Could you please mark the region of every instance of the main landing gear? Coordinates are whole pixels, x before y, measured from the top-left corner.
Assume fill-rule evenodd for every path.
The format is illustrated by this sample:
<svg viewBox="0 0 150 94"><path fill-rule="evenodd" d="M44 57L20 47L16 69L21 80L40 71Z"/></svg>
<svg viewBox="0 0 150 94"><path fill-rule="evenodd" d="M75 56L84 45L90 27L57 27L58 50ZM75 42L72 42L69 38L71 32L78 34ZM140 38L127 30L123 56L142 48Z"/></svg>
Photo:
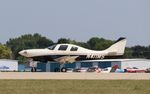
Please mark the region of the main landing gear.
<svg viewBox="0 0 150 94"><path fill-rule="evenodd" d="M54 71L57 72L67 72L67 68L64 67L64 64L61 64L59 69L58 67L56 68L55 69Z"/></svg>
<svg viewBox="0 0 150 94"><path fill-rule="evenodd" d="M55 68L55 70L53 71L58 72L67 72L67 68L63 67L64 68Z"/></svg>
<svg viewBox="0 0 150 94"><path fill-rule="evenodd" d="M67 68L63 67L62 69L61 67L61 72L67 72Z"/></svg>

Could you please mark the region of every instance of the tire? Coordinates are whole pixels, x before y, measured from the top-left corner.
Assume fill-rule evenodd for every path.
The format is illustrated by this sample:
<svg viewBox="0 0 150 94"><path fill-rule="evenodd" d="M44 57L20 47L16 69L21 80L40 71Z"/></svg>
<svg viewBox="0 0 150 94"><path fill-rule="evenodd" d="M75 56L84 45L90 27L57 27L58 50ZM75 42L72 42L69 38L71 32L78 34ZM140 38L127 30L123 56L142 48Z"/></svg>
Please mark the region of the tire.
<svg viewBox="0 0 150 94"><path fill-rule="evenodd" d="M61 72L67 72L67 68L63 67L62 69L61 67Z"/></svg>
<svg viewBox="0 0 150 94"><path fill-rule="evenodd" d="M31 72L36 72L36 68L34 67L32 67L31 70Z"/></svg>

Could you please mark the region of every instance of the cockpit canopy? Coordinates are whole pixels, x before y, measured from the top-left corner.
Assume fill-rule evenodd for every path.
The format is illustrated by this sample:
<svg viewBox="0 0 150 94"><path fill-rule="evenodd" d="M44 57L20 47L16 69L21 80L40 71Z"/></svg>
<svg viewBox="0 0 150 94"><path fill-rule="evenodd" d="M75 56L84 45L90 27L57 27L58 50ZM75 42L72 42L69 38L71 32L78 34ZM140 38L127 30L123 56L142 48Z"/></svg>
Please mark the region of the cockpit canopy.
<svg viewBox="0 0 150 94"><path fill-rule="evenodd" d="M67 51L65 50L73 51L77 51L78 49L78 47L74 45L68 44L56 44L58 45L53 45L47 48L50 50L54 50Z"/></svg>
<svg viewBox="0 0 150 94"><path fill-rule="evenodd" d="M57 45L51 45L53 46L49 46L48 49L50 50L54 50L56 46Z"/></svg>

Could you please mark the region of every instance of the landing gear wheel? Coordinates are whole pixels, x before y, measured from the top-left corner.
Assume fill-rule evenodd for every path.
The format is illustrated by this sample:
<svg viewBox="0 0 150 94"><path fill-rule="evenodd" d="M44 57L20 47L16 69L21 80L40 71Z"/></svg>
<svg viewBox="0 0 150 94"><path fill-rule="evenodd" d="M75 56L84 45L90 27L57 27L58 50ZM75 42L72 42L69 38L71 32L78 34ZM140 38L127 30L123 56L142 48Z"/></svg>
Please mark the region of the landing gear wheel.
<svg viewBox="0 0 150 94"><path fill-rule="evenodd" d="M34 67L32 67L31 70L31 72L36 72L36 68Z"/></svg>
<svg viewBox="0 0 150 94"><path fill-rule="evenodd" d="M61 67L61 72L67 72L67 68L63 67L62 69Z"/></svg>

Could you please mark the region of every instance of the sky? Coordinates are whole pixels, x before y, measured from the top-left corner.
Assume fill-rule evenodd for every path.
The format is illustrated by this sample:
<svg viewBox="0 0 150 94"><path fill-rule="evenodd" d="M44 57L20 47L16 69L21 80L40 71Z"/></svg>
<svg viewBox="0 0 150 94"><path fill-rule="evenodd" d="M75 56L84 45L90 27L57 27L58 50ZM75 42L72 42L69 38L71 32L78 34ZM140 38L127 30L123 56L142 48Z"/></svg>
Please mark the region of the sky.
<svg viewBox="0 0 150 94"><path fill-rule="evenodd" d="M0 43L5 43L11 38L18 37L25 34L31 34L38 33L56 42L60 38L68 38L79 41L84 42L88 41L92 37L98 37L112 40L116 40L120 37L126 37L128 41L127 46L131 46L140 45L146 46L150 45L150 0L0 0Z"/></svg>

